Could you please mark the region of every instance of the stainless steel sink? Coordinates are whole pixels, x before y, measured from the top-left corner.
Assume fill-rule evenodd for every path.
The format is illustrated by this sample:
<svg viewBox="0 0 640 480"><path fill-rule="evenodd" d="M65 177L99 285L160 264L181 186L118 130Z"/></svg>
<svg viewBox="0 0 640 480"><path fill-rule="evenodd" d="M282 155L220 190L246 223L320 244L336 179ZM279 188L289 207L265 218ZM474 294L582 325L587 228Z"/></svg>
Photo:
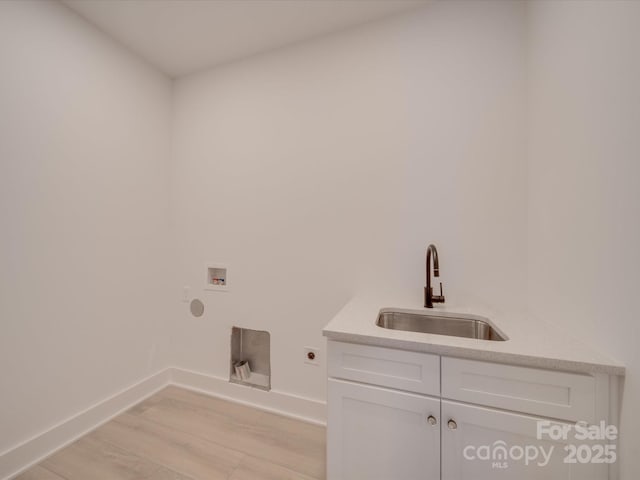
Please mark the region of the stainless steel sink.
<svg viewBox="0 0 640 480"><path fill-rule="evenodd" d="M410 313L399 311L381 311L376 323L380 327L390 329L461 337L494 341L506 341L505 337L498 332L487 322L471 316L446 314L448 315Z"/></svg>

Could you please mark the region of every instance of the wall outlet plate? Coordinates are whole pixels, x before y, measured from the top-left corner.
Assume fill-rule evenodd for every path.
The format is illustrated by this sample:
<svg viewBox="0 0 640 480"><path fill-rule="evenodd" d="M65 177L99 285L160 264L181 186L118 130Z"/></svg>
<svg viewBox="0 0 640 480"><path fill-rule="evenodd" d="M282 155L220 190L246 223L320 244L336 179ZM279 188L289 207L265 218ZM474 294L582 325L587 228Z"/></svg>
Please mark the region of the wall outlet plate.
<svg viewBox="0 0 640 480"><path fill-rule="evenodd" d="M187 303L189 302L190 294L190 286L185 285L183 288L182 295L182 302Z"/></svg>
<svg viewBox="0 0 640 480"><path fill-rule="evenodd" d="M318 366L320 362L320 354L319 349L310 347L304 347L304 363Z"/></svg>

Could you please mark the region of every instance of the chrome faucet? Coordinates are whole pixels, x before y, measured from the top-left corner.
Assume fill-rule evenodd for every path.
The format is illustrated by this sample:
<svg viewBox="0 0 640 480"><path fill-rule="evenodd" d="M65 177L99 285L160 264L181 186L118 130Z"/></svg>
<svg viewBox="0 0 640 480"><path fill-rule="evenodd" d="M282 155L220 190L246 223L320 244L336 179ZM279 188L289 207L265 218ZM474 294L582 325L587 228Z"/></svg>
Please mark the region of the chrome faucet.
<svg viewBox="0 0 640 480"><path fill-rule="evenodd" d="M445 298L443 294L442 284L440 281L440 295L433 295L433 289L431 286L431 262L433 258L433 269L434 277L439 277L439 267L438 254L435 245L431 244L427 247L426 258L426 286L424 290L424 306L427 308L433 308L433 303L445 303Z"/></svg>

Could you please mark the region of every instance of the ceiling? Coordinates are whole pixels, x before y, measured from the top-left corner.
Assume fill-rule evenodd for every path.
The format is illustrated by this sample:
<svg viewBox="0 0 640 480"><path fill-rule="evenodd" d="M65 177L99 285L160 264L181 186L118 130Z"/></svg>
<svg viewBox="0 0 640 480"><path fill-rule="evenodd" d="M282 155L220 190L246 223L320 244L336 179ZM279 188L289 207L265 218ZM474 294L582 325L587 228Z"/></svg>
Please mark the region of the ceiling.
<svg viewBox="0 0 640 480"><path fill-rule="evenodd" d="M430 0L125 0L61 0L69 7L99 28L122 43L162 71L173 77L187 74L233 60L374 20L426 4Z"/></svg>

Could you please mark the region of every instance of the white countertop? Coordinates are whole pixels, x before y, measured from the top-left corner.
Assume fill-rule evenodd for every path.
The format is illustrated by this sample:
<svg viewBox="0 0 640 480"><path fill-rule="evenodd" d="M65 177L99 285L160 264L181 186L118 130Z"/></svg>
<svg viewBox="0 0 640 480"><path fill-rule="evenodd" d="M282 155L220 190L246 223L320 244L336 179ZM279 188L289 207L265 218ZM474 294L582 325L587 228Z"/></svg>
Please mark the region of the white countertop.
<svg viewBox="0 0 640 480"><path fill-rule="evenodd" d="M534 321L514 315L505 315L483 308L464 308L446 305L438 305L431 309L424 308L418 296L411 298L401 295L381 294L357 295L342 308L323 330L323 334L331 340L388 347L455 357L573 372L592 373L604 373L614 375L625 375L624 365L579 342L561 329L539 320ZM411 310L421 314L442 312L470 314L485 317L494 328L507 337L507 341L491 341L387 329L375 325L381 309Z"/></svg>

